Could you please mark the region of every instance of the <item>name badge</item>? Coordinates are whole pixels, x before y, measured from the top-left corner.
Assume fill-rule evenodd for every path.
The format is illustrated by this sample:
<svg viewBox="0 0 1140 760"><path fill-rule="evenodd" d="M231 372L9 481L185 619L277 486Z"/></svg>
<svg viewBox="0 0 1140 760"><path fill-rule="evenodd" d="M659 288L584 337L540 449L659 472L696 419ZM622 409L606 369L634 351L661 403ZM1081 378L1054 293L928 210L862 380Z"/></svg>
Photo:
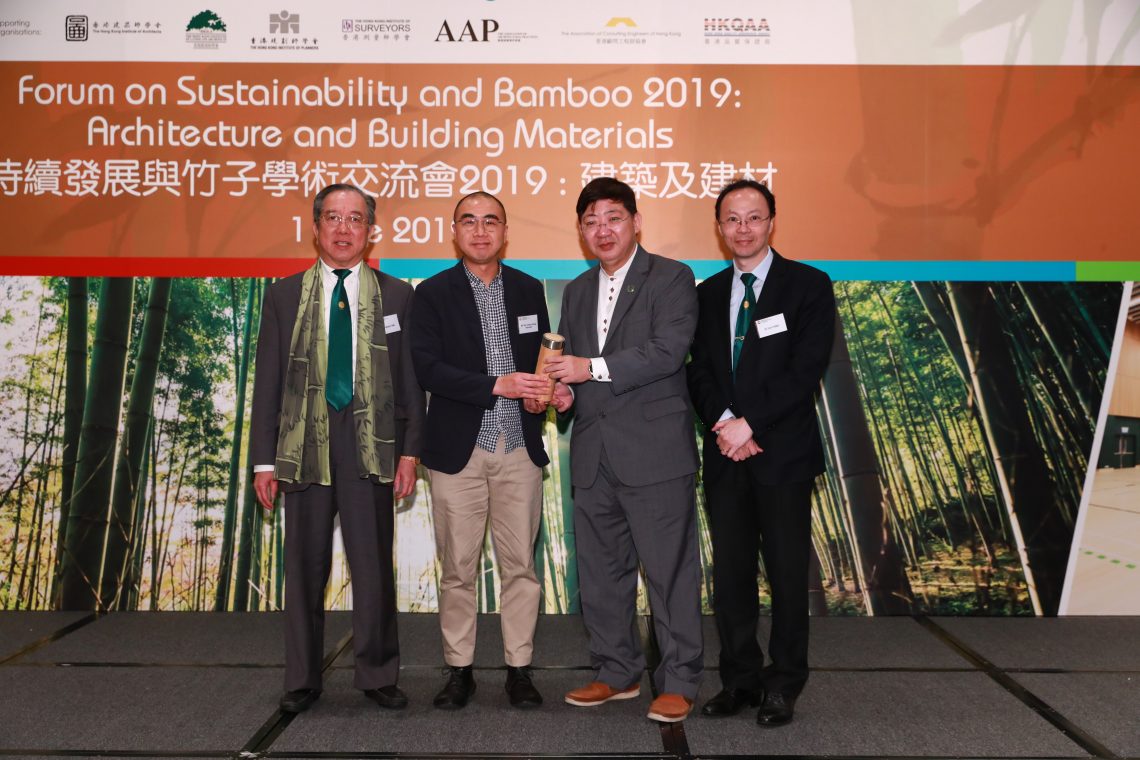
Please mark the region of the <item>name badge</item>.
<svg viewBox="0 0 1140 760"><path fill-rule="evenodd" d="M780 314L756 320L755 325L759 337L764 338L779 333L788 331L784 316L781 312Z"/></svg>
<svg viewBox="0 0 1140 760"><path fill-rule="evenodd" d="M533 315L521 316L518 317L518 328L519 334L533 333L538 331L538 323L537 314L531 314Z"/></svg>
<svg viewBox="0 0 1140 760"><path fill-rule="evenodd" d="M388 334L401 331L398 315L394 314L385 315L384 319L385 333Z"/></svg>

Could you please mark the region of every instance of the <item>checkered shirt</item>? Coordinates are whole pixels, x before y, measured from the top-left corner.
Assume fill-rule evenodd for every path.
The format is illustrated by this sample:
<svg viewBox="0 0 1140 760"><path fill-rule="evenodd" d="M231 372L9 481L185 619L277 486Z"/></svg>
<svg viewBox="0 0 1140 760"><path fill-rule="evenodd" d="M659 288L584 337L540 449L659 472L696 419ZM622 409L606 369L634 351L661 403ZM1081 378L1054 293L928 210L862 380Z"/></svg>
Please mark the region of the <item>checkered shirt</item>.
<svg viewBox="0 0 1140 760"><path fill-rule="evenodd" d="M488 375L496 377L516 371L510 341L501 268L488 287L464 266L464 271L470 283L480 317L485 347L485 357ZM525 445L522 429L519 400L498 396L493 407L484 413L476 444L485 451L495 452L499 436L503 436L508 453Z"/></svg>

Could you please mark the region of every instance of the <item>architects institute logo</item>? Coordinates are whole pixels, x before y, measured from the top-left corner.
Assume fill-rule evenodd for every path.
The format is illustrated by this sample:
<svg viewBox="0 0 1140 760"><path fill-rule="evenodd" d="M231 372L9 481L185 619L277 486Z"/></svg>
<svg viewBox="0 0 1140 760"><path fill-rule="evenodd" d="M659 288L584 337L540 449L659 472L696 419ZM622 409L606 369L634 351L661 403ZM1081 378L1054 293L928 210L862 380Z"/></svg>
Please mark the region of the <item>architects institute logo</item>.
<svg viewBox="0 0 1140 760"><path fill-rule="evenodd" d="M770 44L771 31L768 20L764 18L740 17L704 17L704 36L706 44L728 45L755 44Z"/></svg>
<svg viewBox="0 0 1140 760"><path fill-rule="evenodd" d="M89 26L88 17L85 15L68 15L65 19L65 40L68 42L84 42L88 40Z"/></svg>
<svg viewBox="0 0 1140 760"><path fill-rule="evenodd" d="M226 33L227 29L226 25L220 16L211 10L204 10L191 18L186 28L186 42L192 44L195 49L217 49L226 42L227 37Z"/></svg>
<svg viewBox="0 0 1140 760"><path fill-rule="evenodd" d="M126 35L159 35L163 33L162 22L158 21L115 18L113 21L105 18L100 22L99 15L90 24L91 34L93 38L105 35L121 36Z"/></svg>
<svg viewBox="0 0 1140 760"><path fill-rule="evenodd" d="M268 35L256 36L250 39L250 50L287 51L315 50L319 49L317 37L302 36L301 14L286 10L272 13L268 16Z"/></svg>

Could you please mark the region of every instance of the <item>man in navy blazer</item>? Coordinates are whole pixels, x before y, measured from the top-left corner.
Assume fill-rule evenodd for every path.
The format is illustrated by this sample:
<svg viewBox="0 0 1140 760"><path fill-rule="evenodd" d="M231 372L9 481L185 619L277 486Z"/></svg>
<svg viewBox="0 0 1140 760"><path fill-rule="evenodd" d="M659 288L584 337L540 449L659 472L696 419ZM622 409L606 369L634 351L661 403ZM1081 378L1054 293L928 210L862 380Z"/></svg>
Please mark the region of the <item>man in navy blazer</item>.
<svg viewBox="0 0 1140 760"><path fill-rule="evenodd" d="M507 236L506 210L495 196L479 191L459 200L453 215L454 239L462 261L418 285L410 329L412 358L420 384L431 394L421 458L430 475L434 529L440 565L440 621L448 681L433 702L440 709L461 709L476 691L472 668L476 634L475 582L488 519L501 580L500 601L507 691L512 706L532 709L543 702L529 674L541 589L534 569L534 548L541 517L542 467L548 463L540 433L547 403L537 400L549 391L550 379L534 374L543 334L550 329L545 297L541 282L499 262Z"/></svg>
<svg viewBox="0 0 1140 760"><path fill-rule="evenodd" d="M714 609L721 646L720 673L723 690L704 705L702 713L710 716L735 715L745 704L761 706L756 719L761 726L778 726L792 720L794 704L808 677L808 575L811 535L811 496L815 477L825 469L814 398L828 361L836 324L835 302L829 277L817 269L782 257L768 245L775 218L775 199L767 187L751 180L738 180L721 190L715 208L720 234L733 255L733 266L704 281L698 288L699 318L687 374L694 407L705 427L703 477L714 558ZM762 555L772 597L768 668L758 641L758 552Z"/></svg>

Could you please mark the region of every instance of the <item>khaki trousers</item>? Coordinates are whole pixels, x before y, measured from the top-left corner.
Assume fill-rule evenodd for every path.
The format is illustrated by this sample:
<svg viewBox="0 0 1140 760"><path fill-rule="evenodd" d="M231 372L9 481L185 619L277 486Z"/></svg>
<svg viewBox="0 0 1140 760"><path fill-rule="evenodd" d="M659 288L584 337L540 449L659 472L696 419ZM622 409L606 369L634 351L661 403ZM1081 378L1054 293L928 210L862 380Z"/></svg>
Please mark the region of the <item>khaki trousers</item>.
<svg viewBox="0 0 1140 760"><path fill-rule="evenodd" d="M475 446L468 464L459 472L452 475L429 469L436 548L441 566L440 593L440 620L445 662L454 668L473 664L476 638L476 577L488 520L501 581L500 606L505 664L517 667L530 665L541 590L534 570L534 548L541 517L542 470L531 461L524 446L507 453L501 436L494 454Z"/></svg>

